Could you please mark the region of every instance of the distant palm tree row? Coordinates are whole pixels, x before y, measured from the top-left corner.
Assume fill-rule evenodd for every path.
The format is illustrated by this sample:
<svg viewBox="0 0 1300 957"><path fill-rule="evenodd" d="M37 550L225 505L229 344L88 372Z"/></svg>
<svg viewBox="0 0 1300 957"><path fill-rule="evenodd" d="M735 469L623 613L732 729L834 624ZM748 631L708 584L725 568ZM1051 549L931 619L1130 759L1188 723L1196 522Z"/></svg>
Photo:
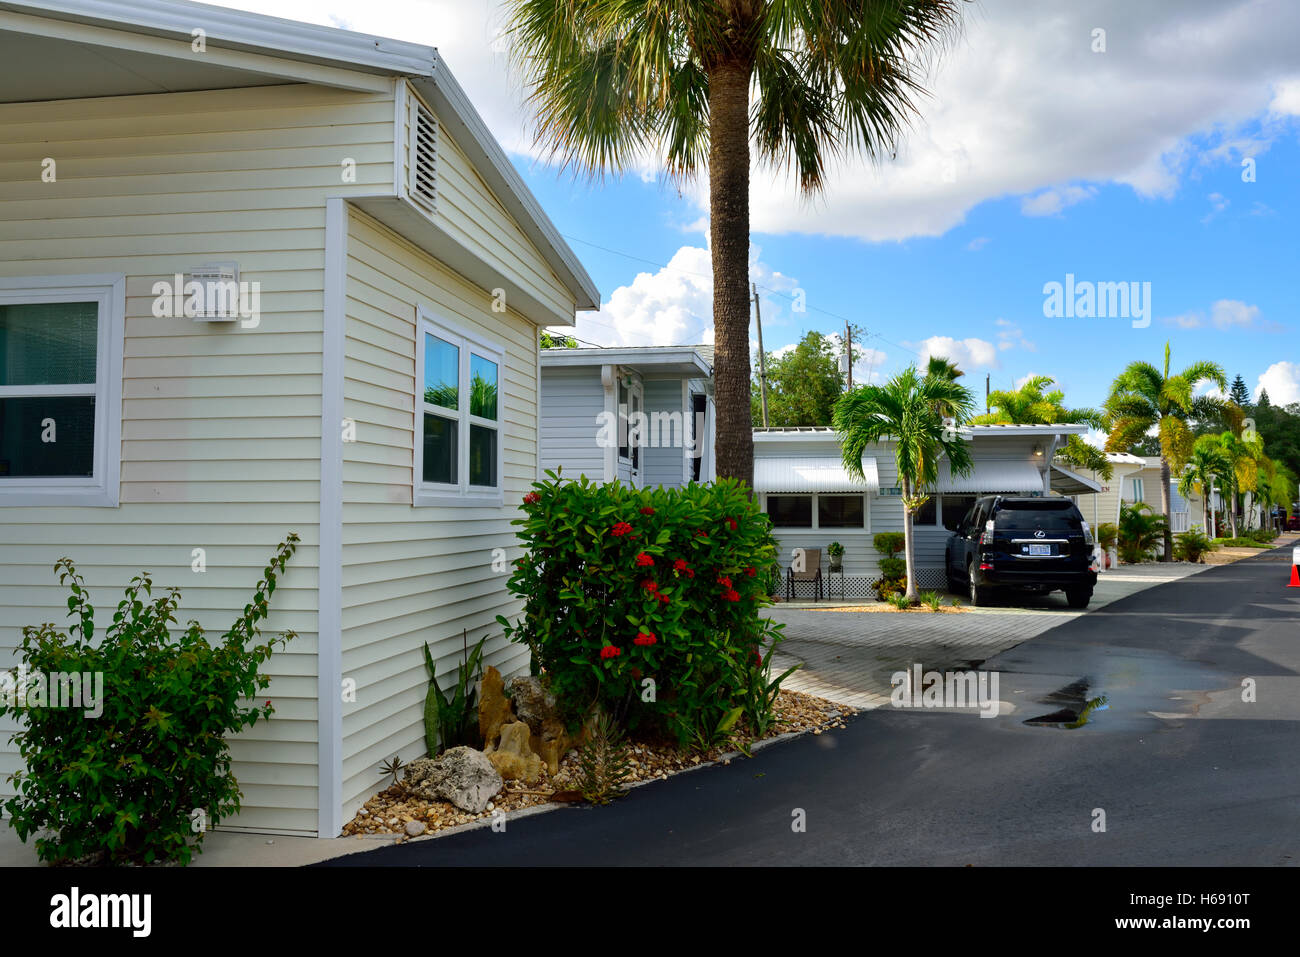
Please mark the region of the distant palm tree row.
<svg viewBox="0 0 1300 957"><path fill-rule="evenodd" d="M912 516L925 502L945 459L952 475L968 474L972 466L969 450L957 430L967 424L1085 424L1110 434L1104 451L1073 435L1057 453L1060 459L1110 478L1113 470L1105 452L1126 451L1154 432L1160 446L1163 521L1163 560L1172 560L1170 480L1177 473L1181 496L1200 495L1205 503L1207 529L1210 496L1216 488L1230 497L1232 533L1236 537L1239 499L1246 491L1266 510L1274 504L1290 504L1297 487L1294 475L1264 455L1261 437L1243 428L1246 419L1240 405L1222 396L1195 395L1199 385L1214 384L1222 394L1228 388L1223 369L1216 363L1200 360L1172 374L1170 346L1166 344L1162 366L1133 361L1116 377L1102 409L1069 408L1051 376L1032 376L1016 390L989 393L987 414L974 416L974 393L959 382L964 373L949 360L932 356L923 373L914 364L881 385L867 385L846 392L836 403L832 425L841 434L844 466L853 475L862 477L861 456L869 445L887 439L893 442L904 507L905 556L908 570L908 600L917 601L913 570ZM1225 422L1230 427L1221 434L1194 435L1195 425L1209 421Z"/></svg>

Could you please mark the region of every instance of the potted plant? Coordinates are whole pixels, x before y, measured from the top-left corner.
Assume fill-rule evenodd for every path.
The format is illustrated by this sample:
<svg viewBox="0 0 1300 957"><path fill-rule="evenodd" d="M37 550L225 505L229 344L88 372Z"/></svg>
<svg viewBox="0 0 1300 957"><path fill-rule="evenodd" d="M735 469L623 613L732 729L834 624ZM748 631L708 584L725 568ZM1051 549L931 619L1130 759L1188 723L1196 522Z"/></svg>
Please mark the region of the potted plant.
<svg viewBox="0 0 1300 957"><path fill-rule="evenodd" d="M835 572L842 571L842 558L844 551L843 545L837 541L833 541L828 545L827 550L829 558L829 571Z"/></svg>
<svg viewBox="0 0 1300 957"><path fill-rule="evenodd" d="M1104 567L1108 569L1118 564L1118 557L1116 551L1118 536L1118 527L1113 523L1101 523L1096 530L1096 543L1104 555Z"/></svg>

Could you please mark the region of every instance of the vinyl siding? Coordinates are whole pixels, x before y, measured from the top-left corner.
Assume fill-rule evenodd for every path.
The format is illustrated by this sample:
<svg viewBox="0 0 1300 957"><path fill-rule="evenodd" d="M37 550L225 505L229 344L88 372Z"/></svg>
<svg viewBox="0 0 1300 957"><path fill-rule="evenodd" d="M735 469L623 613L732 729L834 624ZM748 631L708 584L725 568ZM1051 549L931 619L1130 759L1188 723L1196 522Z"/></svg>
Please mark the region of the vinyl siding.
<svg viewBox="0 0 1300 957"><path fill-rule="evenodd" d="M104 625L130 577L148 568L158 589L175 584L184 590L179 618L197 618L214 638L226 630L246 603L276 543L293 530L303 541L274 594L266 634L293 628L299 636L267 665L276 714L230 742L245 809L228 827L314 834L317 802L316 676L324 200L330 194L392 192L392 97L290 85L249 89L0 105L0 274L10 276L119 272L127 277L119 508L0 507L0 666L9 665L23 624L64 620L66 595L50 569L57 557L71 555L86 578ZM237 260L242 280L260 282L262 317L256 328L151 317L152 285L201 262ZM13 725L0 727L0 790L18 762L6 735ZM57 161L57 182L40 181L41 160L48 156ZM357 183L342 183L343 158L357 161ZM190 571L193 548L206 548L206 572Z"/></svg>
<svg viewBox="0 0 1300 957"><path fill-rule="evenodd" d="M474 169L470 161L441 125L437 135L437 177L436 218L449 234L468 249L512 277L530 295L565 316L574 315L574 298Z"/></svg>
<svg viewBox="0 0 1300 957"><path fill-rule="evenodd" d="M649 418L647 441L652 444L642 449L644 464L644 482L647 487L663 486L668 489L683 486L685 479L685 467L684 463L686 431L689 425L684 404L683 379L678 378L646 379L644 384L646 414L651 417L656 413L672 415L671 420L666 416L659 422Z"/></svg>
<svg viewBox="0 0 1300 957"><path fill-rule="evenodd" d="M543 367L541 374L541 465L543 471L563 468L562 476L574 479L583 474L596 483L604 480L605 450L598 444L599 416L604 409L605 395L599 366L563 367Z"/></svg>
<svg viewBox="0 0 1300 957"><path fill-rule="evenodd" d="M462 628L471 644L488 634L484 659L507 675L527 669L526 651L505 641L495 615L517 616L520 604L506 592L507 574L492 570L493 549L502 548L510 562L522 555L512 526L521 498L536 476L537 328L523 316L491 312L491 297L364 214L351 211L348 234L344 415L356 423L357 441L343 444L342 674L357 682L357 702L343 705L343 799L346 818L380 786L374 767L395 753L408 760L424 755L423 701L429 684L421 648L428 641L444 683L462 657ZM500 373L504 442L504 507L412 507L411 500L415 433L414 392L417 305L446 324L503 345L506 359Z"/></svg>

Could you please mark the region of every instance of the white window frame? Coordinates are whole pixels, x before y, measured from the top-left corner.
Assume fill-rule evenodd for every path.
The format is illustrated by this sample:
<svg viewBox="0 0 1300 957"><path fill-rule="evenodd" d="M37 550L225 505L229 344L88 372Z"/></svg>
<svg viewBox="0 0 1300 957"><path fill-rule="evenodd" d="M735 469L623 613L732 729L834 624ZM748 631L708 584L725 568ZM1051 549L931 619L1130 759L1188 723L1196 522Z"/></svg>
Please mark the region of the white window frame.
<svg viewBox="0 0 1300 957"><path fill-rule="evenodd" d="M1140 477L1132 477L1131 491L1135 497L1133 501L1134 504L1144 501L1144 480Z"/></svg>
<svg viewBox="0 0 1300 957"><path fill-rule="evenodd" d="M859 492L828 492L824 493L802 492L782 492L764 493L761 497L761 507L764 514L768 514L768 495L787 496L809 496L812 500L811 524L807 527L799 526L782 526L772 525L775 532L787 531L793 533L801 532L824 531L830 534L843 533L859 533L870 534L872 525L871 504L871 495L869 491ZM824 529L820 526L819 515L819 498L823 495L830 497L847 496L860 494L863 498L864 514L864 522L862 527L828 527Z"/></svg>
<svg viewBox="0 0 1300 957"><path fill-rule="evenodd" d="M412 506L500 506L504 504L504 479L505 383L506 371L504 346L450 323L417 306L416 367L414 403ZM425 337L428 333L456 346L459 350L458 408L454 417L449 410L424 403L425 363ZM457 484L423 482L423 423L426 410L454 419L458 425L457 452ZM469 484L469 441L471 424L495 429L497 437L496 461L497 465L496 485L492 488ZM494 421L470 415L470 354L497 363L497 417Z"/></svg>
<svg viewBox="0 0 1300 957"><path fill-rule="evenodd" d="M628 456L621 455L622 443L618 447L617 461L620 465L626 465L634 478L644 471L645 428L633 431L633 415L638 412L645 416L644 383L640 377L625 369L614 386L615 416L621 416L622 412L618 407L619 388L625 376L628 380L628 404L624 420L627 430L627 440ZM637 468L632 467L634 447L636 451Z"/></svg>
<svg viewBox="0 0 1300 957"><path fill-rule="evenodd" d="M0 278L0 304L28 304L95 301L98 307L95 384L82 386L0 386L0 397L93 395L95 399L94 445L91 477L30 477L0 476L0 507L13 506L72 505L99 507L118 507L120 490L123 353L125 307L125 277L121 274L82 274L76 275Z"/></svg>

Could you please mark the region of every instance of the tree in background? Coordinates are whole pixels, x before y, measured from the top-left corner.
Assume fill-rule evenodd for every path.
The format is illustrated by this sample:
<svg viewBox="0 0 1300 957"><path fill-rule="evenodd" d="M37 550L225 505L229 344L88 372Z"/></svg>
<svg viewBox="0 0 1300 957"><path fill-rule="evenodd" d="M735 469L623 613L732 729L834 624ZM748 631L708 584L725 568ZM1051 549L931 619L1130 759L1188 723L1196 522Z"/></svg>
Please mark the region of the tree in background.
<svg viewBox="0 0 1300 957"><path fill-rule="evenodd" d="M716 0L706 3L666 0L507 0L508 36L537 114L537 138L565 160L586 173L626 170L650 155L662 156L669 175L685 180L707 171L715 338L716 474L753 484L752 417L744 414L750 387L750 193L751 145L768 166L790 166L802 192L815 195L824 187L827 163L859 152L875 159L894 155L922 91L922 70L928 58L961 24L959 0L886 0L870 3L835 0Z"/></svg>
<svg viewBox="0 0 1300 957"><path fill-rule="evenodd" d="M968 474L973 466L968 444L954 433L941 409L950 410L958 426L966 424L974 407L974 394L954 380L941 376L920 374L912 365L882 385L866 385L846 392L834 406L833 425L840 435L843 464L850 475L863 480L862 456L870 445L887 440L893 442L904 510L905 559L907 574L906 598L913 606L920 601L916 585L912 516L928 499L927 491L937 482L940 461L946 457L952 475Z"/></svg>
<svg viewBox="0 0 1300 957"><path fill-rule="evenodd" d="M1244 409L1250 407L1250 394L1248 388L1239 373L1234 379L1228 395L1229 400L1235 404L1238 408Z"/></svg>
<svg viewBox="0 0 1300 957"><path fill-rule="evenodd" d="M1105 428L1105 416L1097 410L1087 408L1071 409L1064 406L1064 392L1060 389L1044 392L1055 383L1050 376L1032 376L1015 391L1000 390L989 393L988 404L993 411L970 420L974 424L1085 424L1101 430ZM1090 469L1107 480L1113 477L1113 468L1104 451L1083 440L1079 435L1067 436L1065 447L1057 450L1056 457L1069 464Z"/></svg>
<svg viewBox="0 0 1300 957"><path fill-rule="evenodd" d="M767 354L768 406L768 423L770 427L831 426L834 405L844 390L845 380L840 370L838 354L832 339L818 332L810 330L792 350L782 355ZM755 378L751 384L751 415L754 426L762 425L759 379Z"/></svg>
<svg viewBox="0 0 1300 957"><path fill-rule="evenodd" d="M1150 429L1156 430L1160 443L1161 477L1161 498L1165 523L1163 561L1172 561L1171 509L1170 485L1171 470L1181 472L1192 452L1195 437L1189 421L1230 414L1228 400L1193 394L1198 383L1209 381L1226 392L1227 382L1221 365L1206 361L1195 362L1176 374L1170 373L1170 344L1166 343L1162 370L1142 361L1132 362L1115 378L1104 409L1111 426L1107 451L1122 451L1140 441Z"/></svg>
<svg viewBox="0 0 1300 957"><path fill-rule="evenodd" d="M1195 495L1202 498L1203 508L1203 519L1202 528L1208 533L1210 529L1209 515L1212 493L1217 484L1221 491L1232 470L1232 466L1217 436L1204 435L1196 439L1186 467L1179 479L1178 490L1182 498L1189 499Z"/></svg>
<svg viewBox="0 0 1300 957"><path fill-rule="evenodd" d="M570 337L552 333L544 329L540 333L540 349L558 348L575 349L579 347L579 343L574 339Z"/></svg>

